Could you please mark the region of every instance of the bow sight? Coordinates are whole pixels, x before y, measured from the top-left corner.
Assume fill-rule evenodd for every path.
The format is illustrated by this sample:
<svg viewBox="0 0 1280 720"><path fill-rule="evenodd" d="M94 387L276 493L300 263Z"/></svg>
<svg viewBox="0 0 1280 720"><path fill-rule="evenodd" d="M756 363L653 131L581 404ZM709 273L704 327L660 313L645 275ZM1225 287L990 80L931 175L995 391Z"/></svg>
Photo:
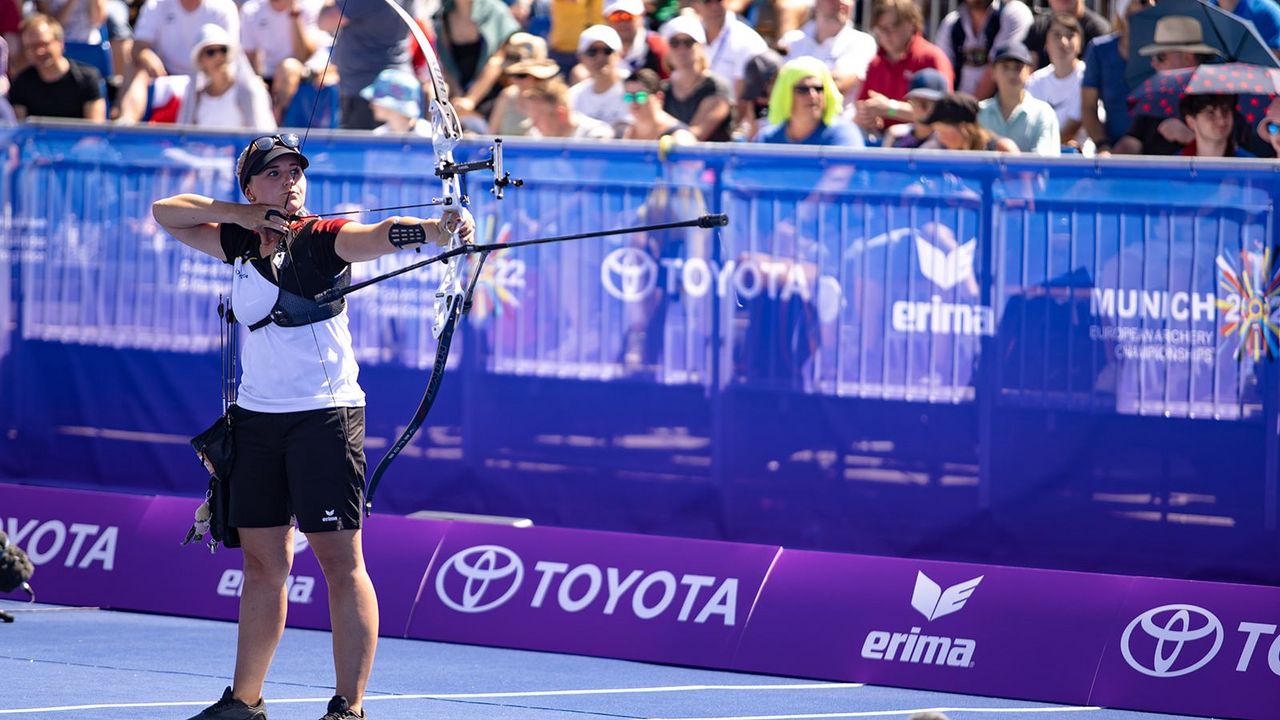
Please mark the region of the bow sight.
<svg viewBox="0 0 1280 720"><path fill-rule="evenodd" d="M435 171L435 175L443 180L447 180L470 172L488 170L493 172L493 184L489 191L498 199L503 199L505 188L509 186L520 187L524 184L522 179L514 179L504 170L502 138L495 138L490 148L490 155L489 159L459 163L451 161L442 161ZM463 207L469 203L469 199L463 195L462 200ZM448 199L443 199L440 204L449 205Z"/></svg>

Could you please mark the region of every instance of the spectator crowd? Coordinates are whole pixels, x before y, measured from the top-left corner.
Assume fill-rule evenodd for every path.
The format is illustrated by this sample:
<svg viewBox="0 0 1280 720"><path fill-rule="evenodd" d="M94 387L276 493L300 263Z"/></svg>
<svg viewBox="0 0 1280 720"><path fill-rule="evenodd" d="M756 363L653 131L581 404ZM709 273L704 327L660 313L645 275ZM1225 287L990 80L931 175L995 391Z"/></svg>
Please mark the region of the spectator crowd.
<svg viewBox="0 0 1280 720"><path fill-rule="evenodd" d="M1160 116L1138 113L1131 98L1137 83L1125 72L1130 56L1148 57L1155 72L1192 68L1218 58L1197 17L1160 16L1152 41L1130 48L1130 20L1157 0L1110 0L1101 14L1081 0L962 0L927 33L924 0L454 0L397 0L434 47L421 48L397 11L378 0L0 0L0 124L39 115L121 123L174 123L269 132L281 126L328 127L429 136L430 83L425 52L437 54L465 130L478 134L697 142L745 142L994 151L1054 156L1066 153L1275 157L1278 102L1258 122L1241 114L1234 95L1187 95ZM1213 5L1252 22L1267 47L1280 48L1280 0L1214 0Z"/></svg>

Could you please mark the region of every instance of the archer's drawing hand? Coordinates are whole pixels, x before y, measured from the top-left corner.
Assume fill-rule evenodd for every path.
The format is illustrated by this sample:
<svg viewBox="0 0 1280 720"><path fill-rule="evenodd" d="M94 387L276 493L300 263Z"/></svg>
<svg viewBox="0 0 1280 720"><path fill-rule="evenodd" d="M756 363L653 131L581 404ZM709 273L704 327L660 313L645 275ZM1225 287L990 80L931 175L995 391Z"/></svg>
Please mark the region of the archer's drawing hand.
<svg viewBox="0 0 1280 720"><path fill-rule="evenodd" d="M268 237L265 233L269 232L276 234L270 237L286 235L289 231L287 212L283 207L264 204L247 204L241 205L237 213L238 217L234 220L235 224L257 233L264 238Z"/></svg>

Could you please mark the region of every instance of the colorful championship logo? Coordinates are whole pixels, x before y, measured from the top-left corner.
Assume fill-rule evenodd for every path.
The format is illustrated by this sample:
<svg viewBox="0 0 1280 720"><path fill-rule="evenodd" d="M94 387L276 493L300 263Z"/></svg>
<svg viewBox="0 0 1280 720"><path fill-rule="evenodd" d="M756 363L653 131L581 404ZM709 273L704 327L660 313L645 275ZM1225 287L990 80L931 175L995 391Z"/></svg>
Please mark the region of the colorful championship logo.
<svg viewBox="0 0 1280 720"><path fill-rule="evenodd" d="M1264 356L1269 360L1275 360L1280 353L1278 342L1280 330L1272 316L1280 303L1280 268L1273 268L1275 257L1270 248L1260 257L1247 251L1241 251L1241 266L1238 272L1221 254L1217 259L1220 275L1220 287L1226 292L1227 298L1217 300L1217 308L1223 312L1226 322L1219 331L1222 336L1237 335L1241 339L1234 356L1239 361L1246 353L1256 362Z"/></svg>
<svg viewBox="0 0 1280 720"><path fill-rule="evenodd" d="M511 250L498 250L493 253L478 275L473 300L472 318L482 320L491 316L502 317L504 307L516 308L520 306L520 298L514 291L523 291L525 284L525 264L523 260L510 257ZM504 243L509 241L512 229L508 222L496 230L496 238L490 242Z"/></svg>

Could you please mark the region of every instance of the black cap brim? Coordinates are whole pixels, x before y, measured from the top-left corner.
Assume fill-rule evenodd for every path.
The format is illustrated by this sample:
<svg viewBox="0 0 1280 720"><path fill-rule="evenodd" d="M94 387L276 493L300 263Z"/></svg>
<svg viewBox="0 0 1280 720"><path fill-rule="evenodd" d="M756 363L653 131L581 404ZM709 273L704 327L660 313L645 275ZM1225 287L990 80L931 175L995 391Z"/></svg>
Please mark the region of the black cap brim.
<svg viewBox="0 0 1280 720"><path fill-rule="evenodd" d="M247 186L250 178L262 172L270 163L279 158L288 155L296 156L301 167L305 170L309 165L307 158L295 149L277 145L268 151L260 154L248 164L241 179L242 187Z"/></svg>

